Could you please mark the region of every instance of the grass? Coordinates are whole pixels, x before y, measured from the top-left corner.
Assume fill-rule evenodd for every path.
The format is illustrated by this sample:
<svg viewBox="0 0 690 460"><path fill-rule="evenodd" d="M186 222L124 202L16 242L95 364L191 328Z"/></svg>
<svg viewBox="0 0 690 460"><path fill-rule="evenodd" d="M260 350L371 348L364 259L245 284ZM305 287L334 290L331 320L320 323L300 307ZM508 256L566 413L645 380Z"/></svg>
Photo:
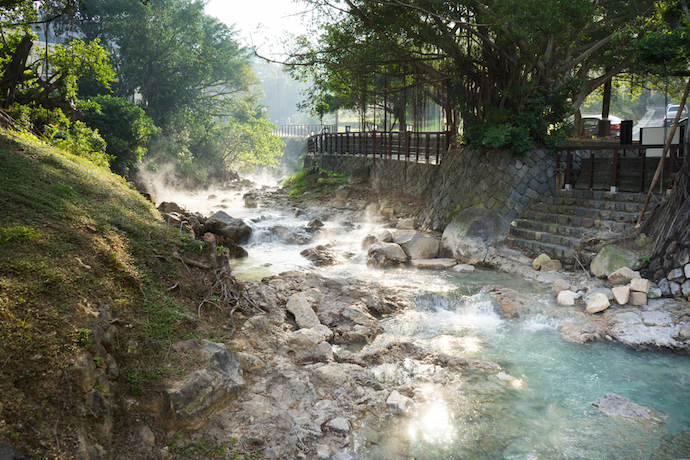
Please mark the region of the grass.
<svg viewBox="0 0 690 460"><path fill-rule="evenodd" d="M331 173L322 169L303 169L283 181L281 185L290 187L289 196L300 196L318 194L329 188L347 183L349 175L344 173Z"/></svg>
<svg viewBox="0 0 690 460"><path fill-rule="evenodd" d="M122 400L133 396L150 397L160 390L166 378L179 375L197 363L194 358L169 352L171 343L195 336L197 332L188 328L185 317L196 313L196 306L206 292L201 280L182 272L186 269L173 257L173 251L204 257L211 250L165 226L157 210L121 178L81 158L51 147L28 135L0 131L0 208L4 211L0 224L0 440L20 449L26 458L70 458L72 443L68 442L76 426L89 426L93 420L80 409L84 397L72 387L65 371L80 348L88 346L89 332L97 323L98 312L106 310L117 320L115 358L122 372L114 387L115 426L127 426L131 416L119 408ZM179 288L168 291L176 282Z"/></svg>

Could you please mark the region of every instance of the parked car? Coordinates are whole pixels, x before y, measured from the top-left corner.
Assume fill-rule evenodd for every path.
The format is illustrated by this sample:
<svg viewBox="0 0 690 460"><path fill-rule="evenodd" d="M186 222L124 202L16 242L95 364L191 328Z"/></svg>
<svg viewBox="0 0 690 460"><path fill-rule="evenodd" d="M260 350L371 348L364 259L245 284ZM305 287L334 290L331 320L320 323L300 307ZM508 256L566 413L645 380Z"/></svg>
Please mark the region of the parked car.
<svg viewBox="0 0 690 460"><path fill-rule="evenodd" d="M602 117L601 115L582 115L583 126L584 126L586 136L596 136L598 132L598 124ZM611 136L616 138L620 137L620 133L621 119L615 116L609 115L610 127Z"/></svg>
<svg viewBox="0 0 690 460"><path fill-rule="evenodd" d="M680 105L668 105L667 107L666 114L664 120L664 126L671 126L673 122L680 107ZM684 106L682 113L681 118L688 118L688 113L687 106Z"/></svg>

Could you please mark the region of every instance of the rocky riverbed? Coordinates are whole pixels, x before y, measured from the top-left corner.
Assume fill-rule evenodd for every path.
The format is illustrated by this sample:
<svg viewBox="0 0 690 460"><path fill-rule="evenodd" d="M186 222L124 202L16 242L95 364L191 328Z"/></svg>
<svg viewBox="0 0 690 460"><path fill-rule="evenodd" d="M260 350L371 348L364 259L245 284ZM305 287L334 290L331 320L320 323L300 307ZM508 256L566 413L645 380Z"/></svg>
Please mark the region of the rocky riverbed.
<svg viewBox="0 0 690 460"><path fill-rule="evenodd" d="M372 420L391 425L418 403L429 401L429 384L441 393L450 389L469 391L480 399L491 393L495 402L486 401L487 407L510 396L520 382L495 362L427 351L407 341L394 341L373 350L365 345L374 343L383 332L382 321L409 308L408 300L393 288L351 277L326 276L310 269L286 271L260 280L238 281L256 311L237 313L243 324L225 344L201 342L174 345L176 349L210 350L207 373L220 372L218 379L208 378L201 395L184 394L191 378L173 384L165 401L142 408L170 423L171 432L153 431L147 445L168 459L189 451L203 440L219 445L238 443L261 458L353 458L359 441L368 449L388 451L391 458L412 458L409 450L399 450L385 432L377 433ZM282 192L264 188L245 195L245 205L276 209L304 220L303 229L277 228L270 230L287 244L306 246L301 255L315 266L339 264L358 255L340 250L336 241L363 221L373 222L381 227L361 241L370 267L396 266L472 272L475 266L460 262L444 247L442 233L417 233L414 216L419 204L396 193L372 192L365 186L340 187L333 195L300 202L288 199ZM555 307L555 318L561 308L567 320L558 324L563 338L574 343L617 341L634 348L658 348L690 351L690 309L687 300L649 296L641 306L631 306L613 294L616 283L584 273L549 270L520 253L500 244L488 244L478 261L476 249L472 249L474 259L462 261L492 267L546 287L545 302L554 303L563 290L573 293L572 304ZM231 244L246 241L242 224L220 209L212 216L191 213L168 203L161 206L165 218L174 226L230 250L225 258L245 256ZM500 286L486 286L503 318L518 321L540 307L514 290ZM487 426L480 424L483 447L492 459L511 449L511 438L488 440ZM424 379L394 379L381 377L387 363L404 363ZM595 314L586 311L595 295L602 294L610 305ZM237 389L236 400L216 392L230 381ZM240 364L233 369L224 361Z"/></svg>

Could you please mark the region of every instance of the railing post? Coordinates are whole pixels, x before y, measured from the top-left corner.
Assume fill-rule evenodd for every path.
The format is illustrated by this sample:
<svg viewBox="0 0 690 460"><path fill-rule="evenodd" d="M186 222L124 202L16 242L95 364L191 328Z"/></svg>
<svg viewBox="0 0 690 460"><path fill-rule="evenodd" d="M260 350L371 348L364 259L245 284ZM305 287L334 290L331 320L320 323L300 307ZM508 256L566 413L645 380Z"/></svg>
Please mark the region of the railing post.
<svg viewBox="0 0 690 460"><path fill-rule="evenodd" d="M619 152L618 148L614 147L614 154L612 164L612 176L611 180L610 187L614 187L618 188L618 168Z"/></svg>
<svg viewBox="0 0 690 460"><path fill-rule="evenodd" d="M425 144L425 164L429 164L430 156L430 133L426 133Z"/></svg>
<svg viewBox="0 0 690 460"><path fill-rule="evenodd" d="M410 146L411 134L409 131L405 131L405 162L409 162Z"/></svg>
<svg viewBox="0 0 690 460"><path fill-rule="evenodd" d="M572 150L569 148L567 148L566 153L566 163L565 180L564 185L570 185L571 178L572 162Z"/></svg>
<svg viewBox="0 0 690 460"><path fill-rule="evenodd" d="M421 133L417 132L415 134L415 160L418 164L419 160L419 150L420 138L420 134Z"/></svg>
<svg viewBox="0 0 690 460"><path fill-rule="evenodd" d="M640 192L644 192L644 183L645 171L647 168L647 149L640 149L640 167L641 165L640 172Z"/></svg>
<svg viewBox="0 0 690 460"><path fill-rule="evenodd" d="M372 155L375 160L376 157L377 144L376 142L376 131L372 132Z"/></svg>
<svg viewBox="0 0 690 460"><path fill-rule="evenodd" d="M594 162L594 151L591 149L589 149L590 157L589 173L589 177L588 190L592 190L593 186L593 182Z"/></svg>

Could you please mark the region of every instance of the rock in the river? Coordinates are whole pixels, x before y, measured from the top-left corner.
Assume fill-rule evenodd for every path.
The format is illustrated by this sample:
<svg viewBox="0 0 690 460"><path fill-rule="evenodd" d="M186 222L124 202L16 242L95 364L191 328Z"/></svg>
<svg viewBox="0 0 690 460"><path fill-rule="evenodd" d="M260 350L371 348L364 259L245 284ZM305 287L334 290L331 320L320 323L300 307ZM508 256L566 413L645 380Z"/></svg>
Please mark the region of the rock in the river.
<svg viewBox="0 0 690 460"><path fill-rule="evenodd" d="M460 212L450 223L443 232L442 241L442 247L456 259L464 263L473 264L484 262L489 252L489 248L502 242L508 237L510 226L506 219L485 208L469 208Z"/></svg>
<svg viewBox="0 0 690 460"><path fill-rule="evenodd" d="M414 404L413 400L401 394L397 390L393 390L389 396L386 400L386 404L389 410L394 413L406 413L409 408Z"/></svg>
<svg viewBox="0 0 690 460"><path fill-rule="evenodd" d="M414 232L410 233L407 233L394 238L393 242L399 245L408 256L411 259L433 259L437 257L439 252L439 241L434 238L426 236L419 233Z"/></svg>
<svg viewBox="0 0 690 460"><path fill-rule="evenodd" d="M536 257L532 263L532 265L535 270L539 270L541 267L542 262L548 261L552 259L546 254L542 254L537 257Z"/></svg>
<svg viewBox="0 0 690 460"><path fill-rule="evenodd" d="M610 393L591 404L596 407L605 414L611 417L621 417L642 420L651 420L660 423L664 423L668 417L661 413L640 405L634 403L624 397Z"/></svg>
<svg viewBox="0 0 690 460"><path fill-rule="evenodd" d="M257 198L255 194L251 192L249 192L244 195L243 194L244 203L244 207L251 208L256 208L258 205Z"/></svg>
<svg viewBox="0 0 690 460"><path fill-rule="evenodd" d="M408 257L407 255L399 245L394 243L387 243L377 242L379 243L372 244L368 251L368 257L367 264L378 267L383 267L389 265L397 265L406 262Z"/></svg>
<svg viewBox="0 0 690 460"><path fill-rule="evenodd" d="M456 259L442 258L434 258L432 259L414 259L410 261L411 266L418 268L441 270L450 268L456 265L457 263Z"/></svg>
<svg viewBox="0 0 690 460"><path fill-rule="evenodd" d="M376 243L378 240L376 236L372 235L368 235L362 240L361 247L363 249L368 250L372 244Z"/></svg>
<svg viewBox="0 0 690 460"><path fill-rule="evenodd" d="M456 264L452 269L453 271L461 273L471 273L475 271L475 267L473 265L465 264Z"/></svg>
<svg viewBox="0 0 690 460"><path fill-rule="evenodd" d="M608 280L614 285L625 285L631 282L631 280L640 279L640 275L639 272L633 270L626 266L620 268L616 270L608 276Z"/></svg>
<svg viewBox="0 0 690 460"><path fill-rule="evenodd" d="M287 303L286 309L294 315L297 325L301 328L308 328L319 325L321 324L316 314L312 308L304 293L300 292L292 295Z"/></svg>
<svg viewBox="0 0 690 460"><path fill-rule="evenodd" d="M247 240L252 233L252 229L245 223L242 220L233 218L223 211L218 211L210 217L206 222L207 229L212 232L229 238L239 244Z"/></svg>
<svg viewBox="0 0 690 460"><path fill-rule="evenodd" d="M593 275L600 278L606 278L621 267L629 267L633 269L637 268L639 261L637 255L631 252L613 245L607 245L599 252L590 265L590 269Z"/></svg>
<svg viewBox="0 0 690 460"><path fill-rule="evenodd" d="M559 293L557 297L557 303L560 305L569 306L573 306L575 303L575 293L570 290L564 290Z"/></svg>
<svg viewBox="0 0 690 460"><path fill-rule="evenodd" d="M245 386L245 383L239 363L230 356L225 345L204 340L201 345L194 340L179 343L179 347L195 349L207 359L208 366L204 369L196 371L163 391L163 396L156 406L160 409L160 413L154 415L160 416L165 426L171 430L196 430L200 428L237 398Z"/></svg>
<svg viewBox="0 0 690 460"><path fill-rule="evenodd" d="M570 285L566 280L560 279L556 279L558 280L555 280L552 286L551 292L553 296L557 297L560 293L561 292L565 290L570 290Z"/></svg>
<svg viewBox="0 0 690 460"><path fill-rule="evenodd" d="M608 308L610 305L609 301L606 295L602 293L595 293L592 297L588 303L586 309L587 313L594 314L602 311Z"/></svg>
<svg viewBox="0 0 690 460"><path fill-rule="evenodd" d="M612 289L614 298L619 305L624 305L628 302L630 294L630 286L617 286Z"/></svg>

